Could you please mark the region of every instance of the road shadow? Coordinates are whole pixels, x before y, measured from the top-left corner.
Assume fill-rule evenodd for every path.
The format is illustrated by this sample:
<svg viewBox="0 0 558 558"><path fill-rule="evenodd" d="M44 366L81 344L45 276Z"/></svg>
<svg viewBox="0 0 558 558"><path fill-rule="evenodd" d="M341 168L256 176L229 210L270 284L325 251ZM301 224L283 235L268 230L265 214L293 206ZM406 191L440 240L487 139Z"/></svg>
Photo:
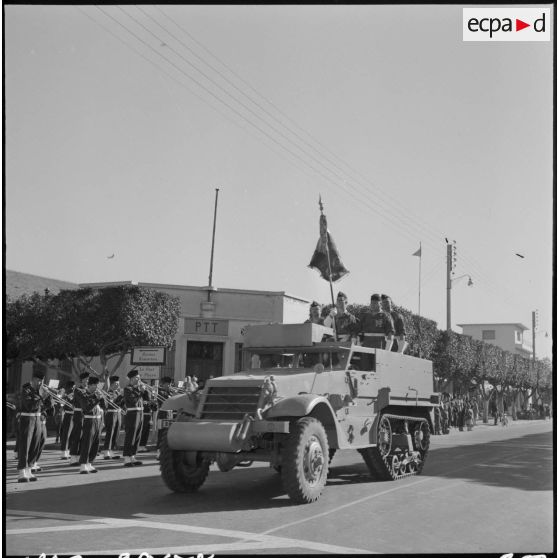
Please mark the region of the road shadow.
<svg viewBox="0 0 558 558"><path fill-rule="evenodd" d="M175 493L167 488L160 476L158 466L152 466L153 474L147 476L106 481L102 476L104 464L95 462L100 472L94 483L79 484L79 474L68 478L68 485L61 488L43 488L39 491L31 490L8 495L6 507L18 510L133 519L139 511L148 515L165 515L227 511L250 511L262 509L277 509L297 505L286 496L279 474L266 467L235 469L226 473L211 471L206 482L197 492L189 494ZM430 451L422 476L459 479L486 485L529 491L553 491L552 433L525 435L507 440L447 448L437 448ZM381 483L372 479L365 464L356 452L340 452L331 463L327 486L353 485L362 483L377 484ZM60 476L68 470L56 465L44 469L44 475Z"/></svg>

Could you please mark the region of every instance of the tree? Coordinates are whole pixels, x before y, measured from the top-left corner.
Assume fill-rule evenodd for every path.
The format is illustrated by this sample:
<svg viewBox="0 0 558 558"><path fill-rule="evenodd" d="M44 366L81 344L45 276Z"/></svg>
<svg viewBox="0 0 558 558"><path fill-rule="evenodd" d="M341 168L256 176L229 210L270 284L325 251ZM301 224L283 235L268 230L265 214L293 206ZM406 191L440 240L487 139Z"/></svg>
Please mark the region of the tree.
<svg viewBox="0 0 558 558"><path fill-rule="evenodd" d="M32 295L7 304L7 336L10 356L15 359L39 362L48 367L53 367L53 359L60 361L67 359L71 360L75 376L84 369L91 369L91 358L99 356L102 370L96 371L105 382L107 377L116 370L133 347L138 345L170 347L176 334L180 309L180 299L158 291L136 286L116 286L99 289L84 288L75 290L62 291L57 295Z"/></svg>

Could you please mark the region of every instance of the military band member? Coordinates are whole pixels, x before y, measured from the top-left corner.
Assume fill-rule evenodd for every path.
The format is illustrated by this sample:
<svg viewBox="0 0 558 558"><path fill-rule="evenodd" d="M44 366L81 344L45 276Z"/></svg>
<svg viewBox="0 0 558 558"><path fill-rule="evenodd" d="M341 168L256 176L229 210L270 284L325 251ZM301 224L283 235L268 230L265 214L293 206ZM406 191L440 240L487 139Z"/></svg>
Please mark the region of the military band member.
<svg viewBox="0 0 558 558"><path fill-rule="evenodd" d="M405 322L402 314L396 310L392 308L392 301L389 295L381 294L381 302L382 310L391 316L393 321L395 333L395 339L391 350L396 352L403 353L407 347L406 336Z"/></svg>
<svg viewBox="0 0 558 558"><path fill-rule="evenodd" d="M364 315L362 322L362 345L368 347L385 349L390 352L393 341L394 329L393 321L390 315L380 309L381 298L379 294L373 294L371 297L370 308L371 312Z"/></svg>
<svg viewBox="0 0 558 558"><path fill-rule="evenodd" d="M79 464L80 464L80 474L96 473L98 471L92 465L98 453L102 415L101 406L105 407L105 402L104 397L98 389L99 378L94 376L90 376L87 381L87 385L84 391L80 396L80 401L83 417Z"/></svg>
<svg viewBox="0 0 558 558"><path fill-rule="evenodd" d="M73 408L66 407L60 428L60 439L61 459L66 460L70 459L69 444L69 439L73 416ZM75 382L73 381L68 381L65 385L65 392L63 399L73 406L73 393Z"/></svg>
<svg viewBox="0 0 558 558"><path fill-rule="evenodd" d="M145 386L141 383L138 370L135 369L128 372L129 383L124 389L124 402L126 409L126 414L124 418L125 435L123 457L124 455L124 466L129 467L137 465L143 465L141 461L136 460L136 454L138 449L141 433L143 421L143 399L142 395L146 390Z"/></svg>
<svg viewBox="0 0 558 558"><path fill-rule="evenodd" d="M107 406L105 413L105 437L103 447L104 460L113 459L120 459L120 455L116 455L113 453L116 449L117 441L120 430L122 418L122 413L120 409L117 409L112 406ZM117 406L120 406L123 402L123 391L120 385L118 376L114 375L109 378L110 384L107 392L109 395L109 400Z"/></svg>
<svg viewBox="0 0 558 558"><path fill-rule="evenodd" d="M157 458L159 460L161 439L164 430L162 427L162 421L167 420L172 420L173 416L172 410L163 411L161 408L162 404L172 395L171 388L172 378L167 376L162 378L161 379L159 389L157 420Z"/></svg>
<svg viewBox="0 0 558 558"><path fill-rule="evenodd" d="M346 294L340 291L337 296L335 309L331 312L329 316L324 319L324 324L328 327L333 327L333 317L335 322L335 329L338 341L350 341L352 337L357 337L359 330L359 323L356 317L347 310L348 298Z"/></svg>
<svg viewBox="0 0 558 558"><path fill-rule="evenodd" d="M30 382L23 385L20 401L20 421L18 435L18 483L36 481L37 477L31 472L31 465L36 461L40 445L40 438L42 434L41 413L52 406L52 402L50 396L43 386L43 381L46 374L42 371L34 371Z"/></svg>
<svg viewBox="0 0 558 558"><path fill-rule="evenodd" d="M83 416L81 405L81 399L86 389L89 373L84 372L79 375L80 380L80 384L74 387L73 395L74 399L74 412L69 440L70 466L76 466L79 464L80 452L80 443L82 434Z"/></svg>
<svg viewBox="0 0 558 558"><path fill-rule="evenodd" d="M46 409L41 412L38 444L37 451L35 457L33 461L30 465L31 473L41 472L42 468L39 464L39 460L42 454L47 438L47 414L52 416L54 408L54 404L48 409Z"/></svg>
<svg viewBox="0 0 558 558"><path fill-rule="evenodd" d="M157 410L157 405L153 398L155 397L148 389L142 393L143 405L143 419L138 452L144 453L148 452L147 445L152 424L152 418L153 412Z"/></svg>

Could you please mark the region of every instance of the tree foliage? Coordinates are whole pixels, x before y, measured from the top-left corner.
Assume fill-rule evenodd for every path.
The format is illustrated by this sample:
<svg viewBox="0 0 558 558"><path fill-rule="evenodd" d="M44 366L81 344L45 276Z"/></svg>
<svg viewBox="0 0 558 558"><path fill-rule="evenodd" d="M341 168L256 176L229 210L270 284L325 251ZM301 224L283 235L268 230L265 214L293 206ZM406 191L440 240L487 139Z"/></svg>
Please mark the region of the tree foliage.
<svg viewBox="0 0 558 558"><path fill-rule="evenodd" d="M136 286L116 286L99 289L85 288L63 291L54 296L48 293L21 297L14 301L8 301L6 307L7 357L13 360L42 362L46 367L54 359L71 361L76 375L84 367L88 367L93 357L99 357L103 368L100 372L105 378L116 369L134 346L161 346L170 347L177 332L180 309L179 299L158 291ZM114 364L109 367L109 361L114 359Z"/></svg>

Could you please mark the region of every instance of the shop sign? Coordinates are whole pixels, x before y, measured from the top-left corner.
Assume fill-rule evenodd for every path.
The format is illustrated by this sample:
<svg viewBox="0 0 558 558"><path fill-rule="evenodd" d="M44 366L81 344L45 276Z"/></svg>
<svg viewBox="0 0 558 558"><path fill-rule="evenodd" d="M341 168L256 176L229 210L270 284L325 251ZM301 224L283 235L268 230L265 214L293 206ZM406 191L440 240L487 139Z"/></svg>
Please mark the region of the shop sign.
<svg viewBox="0 0 558 558"><path fill-rule="evenodd" d="M229 328L229 320L216 319L210 318L184 318L184 330L185 334L215 335L218 336L227 336Z"/></svg>
<svg viewBox="0 0 558 558"><path fill-rule="evenodd" d="M166 362L166 351L165 347L153 346L151 347L136 347L132 348L131 361L131 365L164 365Z"/></svg>
<svg viewBox="0 0 558 558"><path fill-rule="evenodd" d="M139 375L142 380L158 380L160 377L160 366L138 366L137 368Z"/></svg>

